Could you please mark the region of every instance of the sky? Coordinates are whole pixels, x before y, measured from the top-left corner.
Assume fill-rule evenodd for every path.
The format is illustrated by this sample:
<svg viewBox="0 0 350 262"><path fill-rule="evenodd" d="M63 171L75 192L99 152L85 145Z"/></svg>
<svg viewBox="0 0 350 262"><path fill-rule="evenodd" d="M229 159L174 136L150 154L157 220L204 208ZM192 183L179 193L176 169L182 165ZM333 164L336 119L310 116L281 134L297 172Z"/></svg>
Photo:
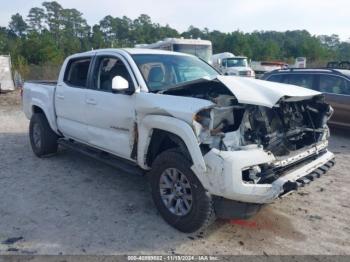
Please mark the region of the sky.
<svg viewBox="0 0 350 262"><path fill-rule="evenodd" d="M163 25L167 24L181 32L187 30L191 24L202 29L206 27L210 30L218 30L224 32L231 32L238 29L244 32L251 32L255 30L271 30L280 31L304 29L315 35L328 34L338 34L343 41L350 39L350 0L334 0L330 1L322 0L208 0L138 0L56 0L65 8L75 8L82 12L90 25L96 24L106 15L117 17L127 16L133 19L144 13L149 15L153 22ZM16 13L26 16L30 8L40 6L43 0L0 0L0 26L7 26L11 16Z"/></svg>

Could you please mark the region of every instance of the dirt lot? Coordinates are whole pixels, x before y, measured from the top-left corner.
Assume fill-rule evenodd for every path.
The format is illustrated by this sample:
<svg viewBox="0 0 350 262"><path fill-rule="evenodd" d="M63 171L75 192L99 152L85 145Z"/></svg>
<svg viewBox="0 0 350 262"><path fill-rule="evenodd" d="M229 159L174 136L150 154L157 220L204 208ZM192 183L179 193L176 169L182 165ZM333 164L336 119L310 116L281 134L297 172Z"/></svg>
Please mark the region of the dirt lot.
<svg viewBox="0 0 350 262"><path fill-rule="evenodd" d="M350 254L350 177L349 173L350 153L350 139L338 134L331 136L331 150L336 154L337 164L329 173L301 190L266 207L255 217L248 221L218 221L203 234L183 234L168 226L158 214L152 202L146 178L121 173L112 168L71 151L61 149L56 156L40 160L34 156L31 150L27 133L28 121L20 110L19 95L17 92L0 96L0 254L149 254L217 254Z"/></svg>

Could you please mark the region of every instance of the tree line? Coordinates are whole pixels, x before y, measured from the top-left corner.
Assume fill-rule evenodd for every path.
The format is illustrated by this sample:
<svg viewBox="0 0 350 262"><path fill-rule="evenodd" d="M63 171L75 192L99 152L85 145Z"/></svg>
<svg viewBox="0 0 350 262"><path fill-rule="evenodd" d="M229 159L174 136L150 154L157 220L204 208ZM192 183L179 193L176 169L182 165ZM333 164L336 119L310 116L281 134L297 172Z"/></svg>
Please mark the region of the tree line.
<svg viewBox="0 0 350 262"><path fill-rule="evenodd" d="M105 48L132 47L136 44L145 43L152 43L168 37L200 38L212 41L214 53L225 52L231 52L237 55L245 55L254 60L279 60L291 62L297 57L302 56L307 57L310 64L323 65L330 60L350 60L350 43L341 41L337 35L323 35L319 36L311 35L307 30L298 30L282 32L270 31L256 31L248 34L238 30L228 33L221 32L217 30L201 29L191 26L184 32L180 32L168 25L162 25L153 22L147 14L141 14L137 19L131 19L126 16L118 17L106 16L97 24L90 26L81 12L76 9L69 9L62 7L57 1L43 2L40 7L33 7L25 17L18 13L12 15L8 27L0 27L0 54L11 54L14 67L22 73L28 69L28 65L59 65L67 55L92 49Z"/></svg>

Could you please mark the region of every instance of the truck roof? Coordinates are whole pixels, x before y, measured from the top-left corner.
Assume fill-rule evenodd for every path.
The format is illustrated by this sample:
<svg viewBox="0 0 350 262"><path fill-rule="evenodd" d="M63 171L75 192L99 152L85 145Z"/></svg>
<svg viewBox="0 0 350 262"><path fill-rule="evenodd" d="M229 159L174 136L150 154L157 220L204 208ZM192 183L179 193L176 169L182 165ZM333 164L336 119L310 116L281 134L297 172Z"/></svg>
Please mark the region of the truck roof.
<svg viewBox="0 0 350 262"><path fill-rule="evenodd" d="M126 52L130 54L130 55L139 54L157 54L172 55L191 56L193 56L189 54L162 50L156 49L136 48L109 48L105 49L98 49L72 55L71 57L88 55L92 55L107 51L111 52L115 51L117 53Z"/></svg>
<svg viewBox="0 0 350 262"><path fill-rule="evenodd" d="M125 48L121 50L123 50L133 55L134 54L158 54L175 55L179 55L192 56L192 55L184 53L170 51L155 49L137 48Z"/></svg>

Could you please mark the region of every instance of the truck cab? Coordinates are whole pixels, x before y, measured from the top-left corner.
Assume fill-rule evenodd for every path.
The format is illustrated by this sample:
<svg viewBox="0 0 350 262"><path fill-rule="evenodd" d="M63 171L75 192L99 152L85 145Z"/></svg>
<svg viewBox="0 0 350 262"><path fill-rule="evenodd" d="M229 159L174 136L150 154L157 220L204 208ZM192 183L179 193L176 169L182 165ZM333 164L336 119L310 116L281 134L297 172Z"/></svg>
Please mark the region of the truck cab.
<svg viewBox="0 0 350 262"><path fill-rule="evenodd" d="M235 56L231 53L227 53L215 54L212 58L213 66L218 70L224 75L229 75L246 77L250 77L254 78L255 74L253 70L249 67L247 57L243 56Z"/></svg>

